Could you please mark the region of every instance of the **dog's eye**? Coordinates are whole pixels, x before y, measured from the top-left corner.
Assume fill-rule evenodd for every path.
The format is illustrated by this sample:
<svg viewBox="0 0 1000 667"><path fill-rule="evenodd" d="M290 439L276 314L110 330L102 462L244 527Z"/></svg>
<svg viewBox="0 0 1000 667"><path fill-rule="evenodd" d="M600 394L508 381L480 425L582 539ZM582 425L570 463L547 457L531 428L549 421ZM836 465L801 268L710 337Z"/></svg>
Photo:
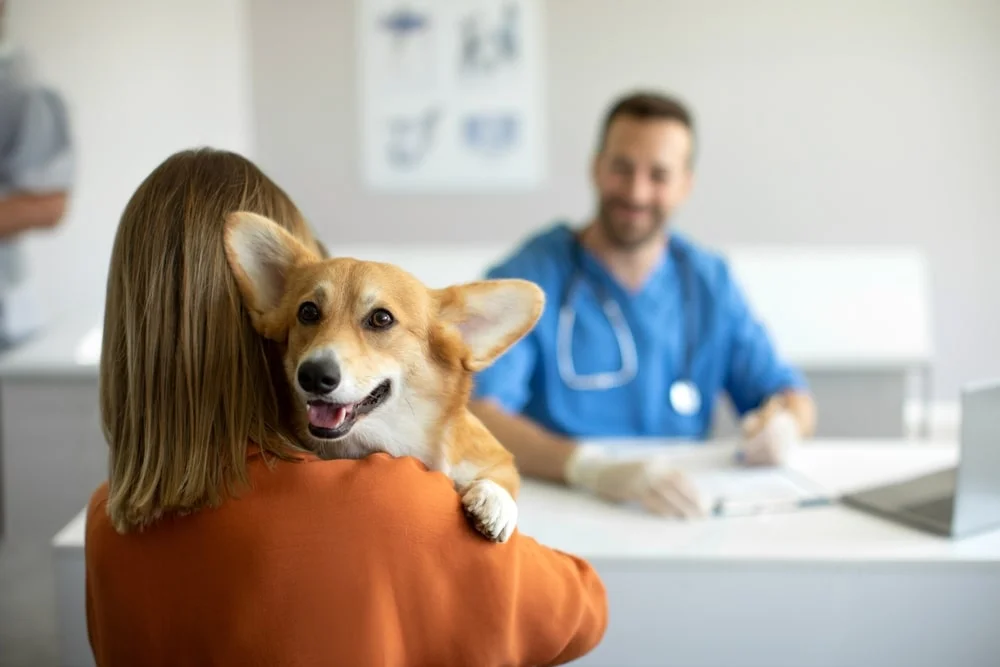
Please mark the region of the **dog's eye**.
<svg viewBox="0 0 1000 667"><path fill-rule="evenodd" d="M298 317L299 321L305 324L311 324L317 322L321 317L320 311L317 305L311 302L306 302L301 304L298 311Z"/></svg>
<svg viewBox="0 0 1000 667"><path fill-rule="evenodd" d="M394 320L393 316L389 311L379 308L381 309L375 309L368 317L367 323L371 328L381 329L385 328L393 324Z"/></svg>

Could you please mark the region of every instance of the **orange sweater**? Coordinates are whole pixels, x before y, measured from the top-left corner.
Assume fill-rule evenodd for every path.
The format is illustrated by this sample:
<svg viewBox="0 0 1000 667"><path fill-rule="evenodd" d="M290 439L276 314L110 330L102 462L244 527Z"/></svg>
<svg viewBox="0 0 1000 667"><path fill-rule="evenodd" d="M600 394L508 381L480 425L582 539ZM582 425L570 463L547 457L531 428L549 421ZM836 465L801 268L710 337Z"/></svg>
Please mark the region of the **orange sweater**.
<svg viewBox="0 0 1000 667"><path fill-rule="evenodd" d="M142 533L119 536L106 517L107 485L96 490L89 505L85 541L87 617L91 645L99 666L214 665L229 667L342 665L347 667L432 665L469 666L562 664L586 654L601 641L607 624L607 601L602 581L585 561L544 547L518 532L505 544L490 543L471 528L449 479L439 473L431 473L414 459L377 454L360 461L279 462L271 469L255 454L249 461L253 489L215 509L163 520Z"/></svg>

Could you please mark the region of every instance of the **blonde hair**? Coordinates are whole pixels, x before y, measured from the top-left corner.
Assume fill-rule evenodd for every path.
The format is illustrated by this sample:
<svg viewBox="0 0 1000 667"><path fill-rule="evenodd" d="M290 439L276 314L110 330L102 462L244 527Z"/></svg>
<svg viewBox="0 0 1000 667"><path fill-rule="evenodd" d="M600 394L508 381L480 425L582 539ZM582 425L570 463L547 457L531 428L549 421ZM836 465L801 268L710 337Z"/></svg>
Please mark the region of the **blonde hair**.
<svg viewBox="0 0 1000 667"><path fill-rule="evenodd" d="M202 149L176 153L159 165L140 185L124 209L115 238L108 275L100 372L100 406L104 435L109 445L108 514L119 532L139 529L168 512L186 512L217 505L247 482L246 456L251 442L267 454L289 459L301 451L283 414L287 389L276 349L254 331L224 254L223 229L225 215L234 210L249 210L270 217L302 241L318 248L308 226L288 196L250 161L232 152Z"/></svg>

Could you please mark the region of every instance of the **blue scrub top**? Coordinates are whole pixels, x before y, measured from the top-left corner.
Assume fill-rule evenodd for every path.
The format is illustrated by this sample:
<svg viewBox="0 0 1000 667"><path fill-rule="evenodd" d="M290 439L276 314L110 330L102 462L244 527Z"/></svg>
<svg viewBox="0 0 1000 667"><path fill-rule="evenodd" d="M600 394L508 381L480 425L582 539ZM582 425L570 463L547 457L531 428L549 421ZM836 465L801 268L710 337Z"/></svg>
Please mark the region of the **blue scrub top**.
<svg viewBox="0 0 1000 667"><path fill-rule="evenodd" d="M760 405L770 395L785 388L806 388L802 373L780 359L766 330L751 311L725 260L672 229L666 254L640 291L631 293L620 285L591 253L575 244L574 232L567 224L557 224L532 237L487 273L487 278L523 278L537 283L546 293L546 307L535 329L475 378L474 396L494 399L510 411L521 413L553 431L575 437L646 437L700 439L710 435L716 396L726 393L741 416ZM576 269L583 278L571 303L576 315L572 338L573 364L577 375L618 371L622 362L617 339L600 303L604 293L616 300L634 337L638 360L638 374L624 386L597 390L569 388L561 379L557 362L557 329L560 309ZM700 411L690 417L676 413L669 403L669 387L683 373L688 315L695 315L697 335L692 357L692 378L702 395ZM685 308L685 291L691 295Z"/></svg>

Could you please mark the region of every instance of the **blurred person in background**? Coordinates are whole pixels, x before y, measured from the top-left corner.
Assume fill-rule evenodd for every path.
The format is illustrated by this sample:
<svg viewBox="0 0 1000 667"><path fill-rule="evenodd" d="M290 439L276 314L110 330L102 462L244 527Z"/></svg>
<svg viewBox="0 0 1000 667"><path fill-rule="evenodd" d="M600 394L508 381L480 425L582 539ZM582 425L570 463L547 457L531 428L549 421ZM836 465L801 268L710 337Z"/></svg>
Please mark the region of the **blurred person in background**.
<svg viewBox="0 0 1000 667"><path fill-rule="evenodd" d="M39 329L43 323L38 298L32 288L23 243L25 233L34 229L51 229L63 219L73 178L73 151L67 109L60 95L36 81L27 53L8 36L5 0L0 0L0 352L11 348Z"/></svg>
<svg viewBox="0 0 1000 667"><path fill-rule="evenodd" d="M814 405L802 374L779 355L764 325L758 320L723 257L673 228L669 221L691 194L696 147L693 115L681 101L655 92L641 91L615 99L605 114L590 171L598 205L593 217L578 229L560 222L534 235L487 272L488 278L520 278L534 281L546 291L548 304L536 328L476 377L474 412L515 456L522 474L561 482L612 501L636 503L655 513L679 517L701 516L707 509L705 500L681 471L658 465L655 456L623 461L612 452L580 441L599 438L656 438L702 441L710 434L717 395L727 394L743 423L737 453L747 465L781 465L795 442L814 433Z"/></svg>

